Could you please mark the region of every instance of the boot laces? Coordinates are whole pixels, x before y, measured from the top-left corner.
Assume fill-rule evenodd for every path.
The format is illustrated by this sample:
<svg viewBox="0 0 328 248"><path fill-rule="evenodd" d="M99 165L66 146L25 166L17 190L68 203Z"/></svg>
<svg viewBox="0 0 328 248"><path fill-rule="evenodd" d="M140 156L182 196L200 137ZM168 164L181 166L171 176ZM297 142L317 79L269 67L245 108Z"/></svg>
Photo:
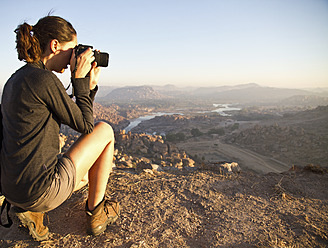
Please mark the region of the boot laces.
<svg viewBox="0 0 328 248"><path fill-rule="evenodd" d="M117 205L117 201L111 200L105 200L104 206L105 212L108 217L109 213L109 207L111 207L117 216L119 215L114 206L115 206L116 203Z"/></svg>

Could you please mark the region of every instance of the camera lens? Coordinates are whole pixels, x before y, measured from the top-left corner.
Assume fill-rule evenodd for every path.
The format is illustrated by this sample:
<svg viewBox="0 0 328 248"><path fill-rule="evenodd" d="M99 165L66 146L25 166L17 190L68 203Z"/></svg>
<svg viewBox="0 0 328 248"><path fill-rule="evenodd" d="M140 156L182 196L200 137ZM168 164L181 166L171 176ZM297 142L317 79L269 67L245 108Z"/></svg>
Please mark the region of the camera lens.
<svg viewBox="0 0 328 248"><path fill-rule="evenodd" d="M97 66L106 67L108 66L109 58L109 54L107 53L97 52L99 51L94 51L94 53L95 61L97 62Z"/></svg>

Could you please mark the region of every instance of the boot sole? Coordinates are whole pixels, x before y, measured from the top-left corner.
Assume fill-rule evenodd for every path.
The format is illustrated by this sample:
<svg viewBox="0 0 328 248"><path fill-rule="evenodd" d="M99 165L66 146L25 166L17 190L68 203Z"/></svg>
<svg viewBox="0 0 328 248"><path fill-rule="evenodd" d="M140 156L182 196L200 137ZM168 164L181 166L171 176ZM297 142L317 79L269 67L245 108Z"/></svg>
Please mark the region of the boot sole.
<svg viewBox="0 0 328 248"><path fill-rule="evenodd" d="M19 212L15 214L20 220L21 221L23 226L29 229L29 232L32 237L36 240L38 241L42 241L47 239L49 234L49 230L47 226L47 232L46 234L41 236L36 232L35 223L28 218L23 211L19 213Z"/></svg>

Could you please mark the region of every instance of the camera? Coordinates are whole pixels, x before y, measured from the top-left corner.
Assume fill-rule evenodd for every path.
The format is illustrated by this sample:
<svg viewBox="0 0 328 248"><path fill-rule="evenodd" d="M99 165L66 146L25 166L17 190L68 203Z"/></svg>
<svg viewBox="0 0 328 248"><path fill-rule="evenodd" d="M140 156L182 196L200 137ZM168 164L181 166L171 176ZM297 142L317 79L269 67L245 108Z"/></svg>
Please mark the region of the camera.
<svg viewBox="0 0 328 248"><path fill-rule="evenodd" d="M108 66L109 58L109 54L104 52L99 52L95 50L93 50L95 59L92 63L95 61L97 62L97 66L106 67ZM75 55L76 57L82 53L89 48L93 49L93 46L78 44L75 48Z"/></svg>

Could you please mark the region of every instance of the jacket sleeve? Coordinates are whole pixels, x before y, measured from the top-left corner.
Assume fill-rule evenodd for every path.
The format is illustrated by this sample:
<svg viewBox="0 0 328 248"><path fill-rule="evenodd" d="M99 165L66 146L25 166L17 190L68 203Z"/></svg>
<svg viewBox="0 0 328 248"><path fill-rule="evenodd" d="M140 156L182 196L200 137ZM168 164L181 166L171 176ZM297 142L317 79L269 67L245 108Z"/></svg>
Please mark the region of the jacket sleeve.
<svg viewBox="0 0 328 248"><path fill-rule="evenodd" d="M46 87L44 92L43 99L48 107L51 111L60 121L60 122L69 126L73 129L81 133L92 133L94 125L93 112L93 102L97 88L90 91L89 86L89 78L72 79L73 89L74 87L74 94L76 99L75 103L68 95L64 87L58 78L52 73L50 75L50 80L47 79Z"/></svg>

